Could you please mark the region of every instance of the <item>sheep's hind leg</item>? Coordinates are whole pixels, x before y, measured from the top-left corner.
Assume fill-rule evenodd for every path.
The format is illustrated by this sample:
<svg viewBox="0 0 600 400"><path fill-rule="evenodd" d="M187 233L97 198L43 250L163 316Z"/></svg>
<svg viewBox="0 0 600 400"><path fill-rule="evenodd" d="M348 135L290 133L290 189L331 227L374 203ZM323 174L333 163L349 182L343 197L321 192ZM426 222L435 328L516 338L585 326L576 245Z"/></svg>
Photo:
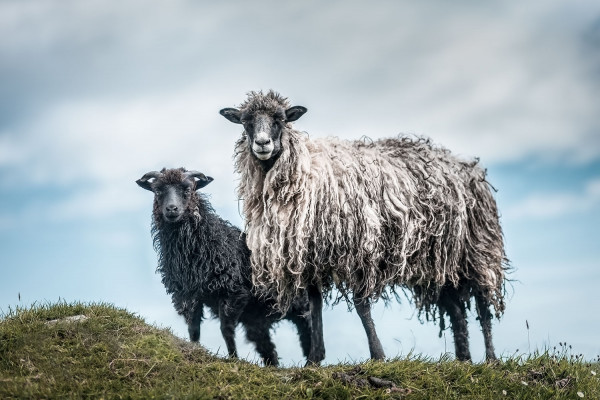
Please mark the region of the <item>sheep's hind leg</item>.
<svg viewBox="0 0 600 400"><path fill-rule="evenodd" d="M307 358L306 366L319 365L321 361L325 358L325 351L323 337L322 309L323 303L322 292L316 285L309 285L307 288L307 292L309 297L311 322L311 347L310 352Z"/></svg>
<svg viewBox="0 0 600 400"><path fill-rule="evenodd" d="M277 367L279 363L277 354L274 343L272 342L270 332L271 324L266 318L253 321L252 324L245 323L246 335L247 339L255 344L256 351L258 352L262 359L265 366L273 366Z"/></svg>
<svg viewBox="0 0 600 400"><path fill-rule="evenodd" d="M189 317L187 322L188 326L188 332L191 342L198 342L200 338L200 327L203 317L203 304L198 304Z"/></svg>
<svg viewBox="0 0 600 400"><path fill-rule="evenodd" d="M371 358L377 360L381 360L385 358L385 355L380 341L377 335L374 323L371 314L371 305L369 300L365 298L360 299L355 296L353 300L357 313L361 320L367 336Z"/></svg>
<svg viewBox="0 0 600 400"><path fill-rule="evenodd" d="M225 341L229 357L236 358L238 357L235 341L235 329L239 320L239 318L245 306L229 304L225 301L221 301L219 304L219 316L221 333Z"/></svg>
<svg viewBox="0 0 600 400"><path fill-rule="evenodd" d="M294 323L297 329L301 345L302 350L304 357L308 359L311 349L311 324L308 316L297 314L293 314L285 317Z"/></svg>
<svg viewBox="0 0 600 400"><path fill-rule="evenodd" d="M469 348L468 335L468 330L466 316L466 310L464 304L460 299L457 290L453 288L447 288L444 295L440 299L440 307L446 311L450 318L454 338L456 358L461 361L470 361L471 357Z"/></svg>
<svg viewBox="0 0 600 400"><path fill-rule="evenodd" d="M492 340L492 315L489 308L490 304L480 293L475 296L476 299L477 309L480 322L484 339L486 354L486 361L496 361L497 359L495 355L494 346Z"/></svg>

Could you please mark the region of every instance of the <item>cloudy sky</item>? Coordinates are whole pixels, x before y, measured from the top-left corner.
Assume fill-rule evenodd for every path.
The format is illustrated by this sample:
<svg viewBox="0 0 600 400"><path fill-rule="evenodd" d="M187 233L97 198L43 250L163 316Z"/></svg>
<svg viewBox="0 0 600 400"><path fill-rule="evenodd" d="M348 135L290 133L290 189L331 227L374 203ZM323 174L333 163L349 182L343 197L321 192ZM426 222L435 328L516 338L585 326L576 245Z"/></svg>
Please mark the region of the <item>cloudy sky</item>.
<svg viewBox="0 0 600 400"><path fill-rule="evenodd" d="M499 356L550 348L565 341L590 359L600 354L597 290L600 285L600 8L598 1L534 1L521 6L513 2L472 2L330 1L274 2L142 1L0 0L0 310L59 300L111 302L186 337L185 324L175 313L155 271L156 259L149 232L152 196L133 183L147 171L180 166L203 171L216 179L205 190L219 214L242 227L235 192L237 181L232 164L233 145L241 131L218 114L218 109L240 104L249 90L275 89L309 110L295 125L313 137L376 138L407 134L425 135L466 158L479 156L497 193L508 254L514 268L505 317L494 325L494 339ZM376 305L373 315L387 355L392 357L413 352L435 357L454 349L450 332L439 335L435 323L420 323L410 302ZM358 317L340 305L327 309L324 319L327 363L366 359L369 350ZM273 335L285 365L303 362L293 329L283 322ZM204 323L201 340L211 351L223 353L224 345L216 321ZM482 338L474 315L469 316L472 353L477 362L484 358ZM257 357L238 331L241 353L251 360Z"/></svg>

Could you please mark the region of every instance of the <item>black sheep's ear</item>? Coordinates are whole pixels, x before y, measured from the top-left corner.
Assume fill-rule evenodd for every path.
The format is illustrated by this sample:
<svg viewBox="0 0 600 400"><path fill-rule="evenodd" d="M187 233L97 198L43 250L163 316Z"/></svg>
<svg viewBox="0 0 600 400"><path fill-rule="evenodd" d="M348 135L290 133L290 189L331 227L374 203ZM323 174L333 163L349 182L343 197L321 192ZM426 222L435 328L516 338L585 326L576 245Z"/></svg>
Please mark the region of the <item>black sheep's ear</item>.
<svg viewBox="0 0 600 400"><path fill-rule="evenodd" d="M238 109L232 108L224 108L219 111L220 114L230 121L237 124L241 124L241 113Z"/></svg>
<svg viewBox="0 0 600 400"><path fill-rule="evenodd" d="M195 185L195 190L197 190L202 188L206 186L211 182L213 181L213 178L202 173L197 171L191 171L187 172L188 177L196 178L194 179Z"/></svg>
<svg viewBox="0 0 600 400"><path fill-rule="evenodd" d="M286 122L292 122L298 120L301 116L307 112L307 108L306 108L302 106L293 106L285 111L286 117Z"/></svg>
<svg viewBox="0 0 600 400"><path fill-rule="evenodd" d="M195 181L196 185L196 190L197 190L206 186L215 179L209 176L204 176L204 178L200 178Z"/></svg>
<svg viewBox="0 0 600 400"><path fill-rule="evenodd" d="M154 181L154 179L156 179L160 176L160 172L156 171L152 171L145 174L139 179L136 182L139 186L147 190L152 191L152 189L151 185Z"/></svg>

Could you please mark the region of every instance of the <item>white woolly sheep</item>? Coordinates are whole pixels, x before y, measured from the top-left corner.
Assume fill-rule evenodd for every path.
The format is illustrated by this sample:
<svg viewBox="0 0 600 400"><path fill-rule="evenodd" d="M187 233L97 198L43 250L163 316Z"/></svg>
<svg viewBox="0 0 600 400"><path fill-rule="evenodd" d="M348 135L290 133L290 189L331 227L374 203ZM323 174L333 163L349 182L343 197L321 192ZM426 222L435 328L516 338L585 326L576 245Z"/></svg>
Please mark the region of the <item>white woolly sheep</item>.
<svg viewBox="0 0 600 400"><path fill-rule="evenodd" d="M444 330L444 314L449 315L453 332L457 359L470 360L466 312L474 296L484 336L487 359L496 359L492 342L490 305L494 307L497 318L504 312L504 286L507 263L495 200L485 179L486 173L476 162L461 161L444 148L434 146L426 139L402 137L373 141L345 141L334 138L310 140L307 135L293 129L291 123L307 112L305 107L291 107L286 98L270 90L268 94L250 91L248 99L238 108L221 109L220 113L229 120L244 126L243 134L236 144L235 167L241 178L237 193L244 202L245 231L250 250L254 284L259 288L276 293L277 307L286 311L297 292L306 287L311 302L312 346L308 361L318 363L324 356L321 319L322 293L328 293L334 285L345 298L351 295L366 332L372 359L382 359L384 354L371 317L370 303L387 293L385 289L410 291L420 312L435 319L439 311L440 325Z"/></svg>

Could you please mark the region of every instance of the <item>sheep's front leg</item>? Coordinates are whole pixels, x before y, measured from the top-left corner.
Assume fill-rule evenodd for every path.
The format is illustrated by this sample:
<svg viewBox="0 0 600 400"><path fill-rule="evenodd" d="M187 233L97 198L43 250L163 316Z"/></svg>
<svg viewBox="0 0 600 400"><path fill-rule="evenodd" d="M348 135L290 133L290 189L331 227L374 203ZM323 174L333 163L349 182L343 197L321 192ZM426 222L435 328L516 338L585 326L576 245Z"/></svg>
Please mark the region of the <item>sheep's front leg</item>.
<svg viewBox="0 0 600 400"><path fill-rule="evenodd" d="M200 338L200 326L203 319L203 304L199 303L192 311L189 316L187 321L188 327L188 331L191 342L198 342Z"/></svg>
<svg viewBox="0 0 600 400"><path fill-rule="evenodd" d="M226 300L224 300L219 303L219 316L221 333L225 341L229 356L236 359L238 356L235 341L235 329L238 323L240 316L242 313L245 305L235 304Z"/></svg>
<svg viewBox="0 0 600 400"><path fill-rule="evenodd" d="M322 291L315 285L309 285L307 289L310 305L311 329L311 348L307 360L307 366L312 365L318 365L325 357L325 352L323 336L322 310L323 304Z"/></svg>
<svg viewBox="0 0 600 400"><path fill-rule="evenodd" d="M365 298L360 299L355 296L353 299L356 310L361 320L367 336L370 353L372 359L381 360L385 358L385 355L380 341L377 335L374 323L371 314L371 308L370 301Z"/></svg>

